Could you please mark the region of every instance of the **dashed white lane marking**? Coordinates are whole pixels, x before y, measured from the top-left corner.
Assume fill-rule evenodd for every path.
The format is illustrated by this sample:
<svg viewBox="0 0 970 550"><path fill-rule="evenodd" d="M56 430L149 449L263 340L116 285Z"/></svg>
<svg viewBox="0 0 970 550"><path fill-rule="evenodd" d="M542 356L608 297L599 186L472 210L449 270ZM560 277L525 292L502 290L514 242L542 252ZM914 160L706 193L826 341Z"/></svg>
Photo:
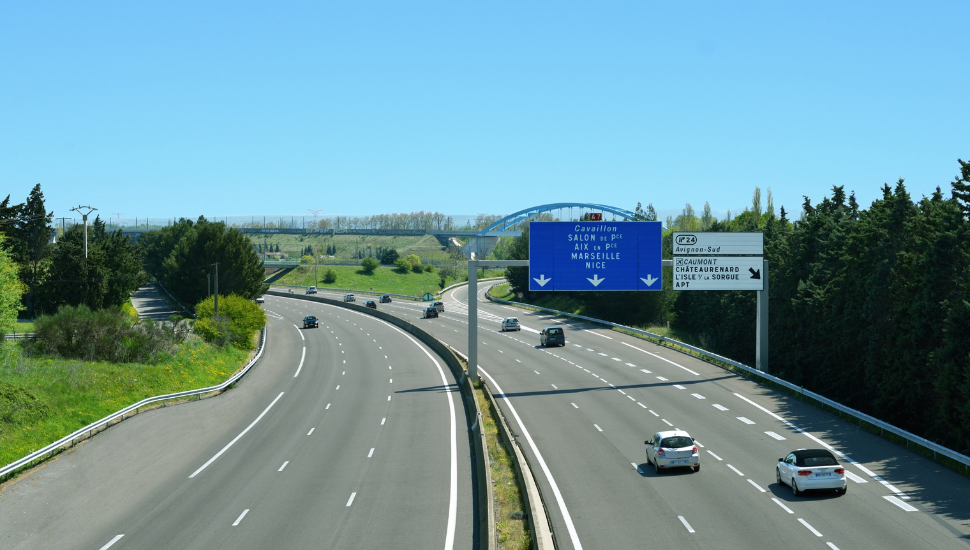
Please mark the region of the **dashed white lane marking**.
<svg viewBox="0 0 970 550"><path fill-rule="evenodd" d="M649 412L655 416L658 416L659 418L659 414L653 411L654 410L649 410Z"/></svg>
<svg viewBox="0 0 970 550"><path fill-rule="evenodd" d="M673 426L670 422L665 419L662 418L661 420L666 424L671 427Z"/></svg>
<svg viewBox="0 0 970 550"><path fill-rule="evenodd" d="M668 381L668 379L661 376L657 376L656 378L661 381L665 381L664 382Z"/></svg>
<svg viewBox="0 0 970 550"><path fill-rule="evenodd" d="M505 353L501 350L498 350L499 353Z"/></svg>
<svg viewBox="0 0 970 550"><path fill-rule="evenodd" d="M706 397L702 395L697 393L690 394L698 399L702 400L706 399Z"/></svg>
<svg viewBox="0 0 970 550"><path fill-rule="evenodd" d="M301 370L305 359L306 350L305 345L302 349L302 352L301 359L296 372L293 377L297 377Z"/></svg>
<svg viewBox="0 0 970 550"><path fill-rule="evenodd" d="M631 363L626 363L624 364L630 367L634 367L634 368L637 366Z"/></svg>
<svg viewBox="0 0 970 550"><path fill-rule="evenodd" d="M690 533L695 533L695 531L694 530L683 516L678 516L678 518L682 523L688 531Z"/></svg>
<svg viewBox="0 0 970 550"><path fill-rule="evenodd" d="M772 498L772 502L773 501L789 514L793 514L794 512L778 499L776 498Z"/></svg>
<svg viewBox="0 0 970 550"><path fill-rule="evenodd" d="M647 374L651 374L653 372L646 369L640 369L641 371Z"/></svg>
<svg viewBox="0 0 970 550"><path fill-rule="evenodd" d="M340 385L337 385L336 388L336 390L339 390L340 389Z"/></svg>
<svg viewBox="0 0 970 550"><path fill-rule="evenodd" d="M189 476L190 479L196 476L217 459L250 430L275 404L284 394L286 392L281 392L253 422L248 426L238 435L217 453L204 464Z"/></svg>
<svg viewBox="0 0 970 550"><path fill-rule="evenodd" d="M625 342L619 342L622 344L652 356L664 361L693 374L696 376L700 376L698 373L687 368L674 362L660 356L647 351L632 345Z"/></svg>
<svg viewBox="0 0 970 550"><path fill-rule="evenodd" d="M285 468L289 461L285 461L281 466L278 471L278 472L282 472L284 468Z"/></svg>
<svg viewBox="0 0 970 550"><path fill-rule="evenodd" d="M704 445L699 442L699 441L695 439L694 442L698 447L702 448L706 447Z"/></svg>
<svg viewBox="0 0 970 550"><path fill-rule="evenodd" d="M534 370L534 371L537 375L540 374L539 372Z"/></svg>
<svg viewBox="0 0 970 550"><path fill-rule="evenodd" d="M608 356L608 354L600 352L598 352L598 355L603 356Z"/></svg>
<svg viewBox="0 0 970 550"><path fill-rule="evenodd" d="M515 361L520 363L522 362L518 359L515 359Z"/></svg>
<svg viewBox="0 0 970 550"><path fill-rule="evenodd" d="M597 336L599 336L608 339L613 339L612 337L606 336L602 334L597 333L590 330L587 330L583 331Z"/></svg>
<svg viewBox="0 0 970 550"><path fill-rule="evenodd" d="M391 400L392 395L391 397L389 394L387 401L390 402Z"/></svg>
<svg viewBox="0 0 970 550"><path fill-rule="evenodd" d="M764 433L775 439L781 441L786 440L786 438L774 432L770 431L767 431Z"/></svg>
<svg viewBox="0 0 970 550"><path fill-rule="evenodd" d="M389 383L393 384L391 383L393 383L393 379L389 379Z"/></svg>
<svg viewBox="0 0 970 550"><path fill-rule="evenodd" d="M635 469L638 473L643 474L643 472L641 471L639 466L635 463L631 463L631 464Z"/></svg>
<svg viewBox="0 0 970 550"><path fill-rule="evenodd" d="M596 351L590 348L585 348L588 351L593 352Z"/></svg>
<svg viewBox="0 0 970 550"><path fill-rule="evenodd" d="M886 496L882 497L905 511L910 512L914 512L918 511L916 508L896 497L891 495Z"/></svg>
<svg viewBox="0 0 970 550"><path fill-rule="evenodd" d="M715 408L719 409L717 410L725 411L729 410L728 408L723 406L719 404L713 404L712 406Z"/></svg>
<svg viewBox="0 0 970 550"><path fill-rule="evenodd" d="M624 395L627 395L626 392L625 392L622 390L618 390L618 392Z"/></svg>
<svg viewBox="0 0 970 550"><path fill-rule="evenodd" d="M356 495L356 492L352 492L352 493L350 497L347 502L346 507L350 507Z"/></svg>
<svg viewBox="0 0 970 550"><path fill-rule="evenodd" d="M301 339L305 341L305 338L302 332L298 326L294 324L293 326L297 329L301 337Z"/></svg>
<svg viewBox="0 0 970 550"><path fill-rule="evenodd" d="M551 384L551 385L554 389L558 389L558 388L555 384Z"/></svg>
<svg viewBox="0 0 970 550"><path fill-rule="evenodd" d="M315 429L316 428L311 428L308 433L307 436L311 435Z"/></svg>
<svg viewBox="0 0 970 550"><path fill-rule="evenodd" d="M385 424L386 418L385 416L383 419L382 417L381 425L383 426Z"/></svg>
<svg viewBox="0 0 970 550"><path fill-rule="evenodd" d="M119 534L106 544L99 549L102 550L106 550L109 548L124 536L124 534Z"/></svg>
<svg viewBox="0 0 970 550"><path fill-rule="evenodd" d="M712 455L713 457L719 461L723 461L723 459L713 452L712 451L708 451L708 453Z"/></svg>
<svg viewBox="0 0 970 550"><path fill-rule="evenodd" d="M631 400L635 401L635 398L631 396L627 395L627 398Z"/></svg>
<svg viewBox="0 0 970 550"><path fill-rule="evenodd" d="M678 384L674 384L673 387L679 389L687 389L683 386Z"/></svg>
<svg viewBox="0 0 970 550"><path fill-rule="evenodd" d="M392 370L392 366L389 365L389 370Z"/></svg>
<svg viewBox="0 0 970 550"><path fill-rule="evenodd" d="M621 360L622 362L622 359L614 357L610 359L612 359L612 360L620 362Z"/></svg>
<svg viewBox="0 0 970 550"><path fill-rule="evenodd" d="M645 405L639 402L637 402L637 406L638 405L645 409L648 408Z"/></svg>
<svg viewBox="0 0 970 550"><path fill-rule="evenodd" d="M578 409L578 407L575 403L571 403L571 404L573 407Z"/></svg>
<svg viewBox="0 0 970 550"><path fill-rule="evenodd" d="M827 542L826 544L833 550L839 550L839 549L835 544L831 542Z"/></svg>
<svg viewBox="0 0 970 550"><path fill-rule="evenodd" d="M846 477L856 483L867 483L867 480L864 479L848 470L845 470L845 473Z"/></svg>
<svg viewBox="0 0 970 550"><path fill-rule="evenodd" d="M744 477L744 474L732 465L731 464L727 464L728 468L732 470L740 476Z"/></svg>
<svg viewBox="0 0 970 550"><path fill-rule="evenodd" d="M325 408L325 410L328 410L330 408L331 404L332 403L328 403Z"/></svg>
<svg viewBox="0 0 970 550"><path fill-rule="evenodd" d="M232 525L233 526L238 526L239 524L245 516L248 513L249 509L245 509Z"/></svg>
<svg viewBox="0 0 970 550"><path fill-rule="evenodd" d="M798 521L801 523L808 529L818 537L822 537L823 535L802 518L798 518Z"/></svg>
<svg viewBox="0 0 970 550"><path fill-rule="evenodd" d="M602 428L601 428L596 424L594 424L594 426L598 431L603 432Z"/></svg>
<svg viewBox="0 0 970 550"><path fill-rule="evenodd" d="M745 424L752 425L756 423L745 417L737 417L737 419L745 423Z"/></svg>
<svg viewBox="0 0 970 550"><path fill-rule="evenodd" d="M375 448L371 448L367 456L369 458L371 458L373 455Z"/></svg>
<svg viewBox="0 0 970 550"><path fill-rule="evenodd" d="M752 480L750 478L746 480L762 493L766 492L766 490L761 487Z"/></svg>

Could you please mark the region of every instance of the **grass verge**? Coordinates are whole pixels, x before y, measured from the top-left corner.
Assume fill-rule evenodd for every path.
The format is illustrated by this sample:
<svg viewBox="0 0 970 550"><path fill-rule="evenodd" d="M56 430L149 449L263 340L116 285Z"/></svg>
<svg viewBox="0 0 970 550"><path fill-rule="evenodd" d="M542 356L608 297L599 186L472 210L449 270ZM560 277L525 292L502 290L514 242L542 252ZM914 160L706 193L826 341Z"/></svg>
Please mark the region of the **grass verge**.
<svg viewBox="0 0 970 550"><path fill-rule="evenodd" d="M521 495L515 471L514 460L499 435L498 419L480 384L474 384L476 399L482 412L484 432L488 449L493 490L497 548L502 549L527 549L531 547L531 541L525 507Z"/></svg>
<svg viewBox="0 0 970 550"><path fill-rule="evenodd" d="M0 465L8 464L118 410L148 397L210 386L223 382L248 361L249 353L231 347L219 348L194 339L183 344L175 354L163 356L154 364L93 362L31 355L17 342L12 341L0 343Z"/></svg>

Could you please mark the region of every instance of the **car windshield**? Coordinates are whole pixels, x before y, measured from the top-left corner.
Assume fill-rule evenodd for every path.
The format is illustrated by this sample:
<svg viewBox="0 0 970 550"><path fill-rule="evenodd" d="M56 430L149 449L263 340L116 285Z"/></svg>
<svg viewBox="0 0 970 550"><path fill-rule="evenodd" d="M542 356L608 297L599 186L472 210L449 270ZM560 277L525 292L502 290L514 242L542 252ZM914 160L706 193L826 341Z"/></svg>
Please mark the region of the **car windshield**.
<svg viewBox="0 0 970 550"><path fill-rule="evenodd" d="M307 321L315 321L316 319L316 318L312 316L309 316L304 319Z"/></svg>
<svg viewBox="0 0 970 550"><path fill-rule="evenodd" d="M680 436L671 437L663 438L660 446L666 448L679 448L688 447L693 445L693 441L690 437Z"/></svg>
<svg viewBox="0 0 970 550"><path fill-rule="evenodd" d="M563 333L561 328L551 328L548 330L548 334L553 335L560 335Z"/></svg>

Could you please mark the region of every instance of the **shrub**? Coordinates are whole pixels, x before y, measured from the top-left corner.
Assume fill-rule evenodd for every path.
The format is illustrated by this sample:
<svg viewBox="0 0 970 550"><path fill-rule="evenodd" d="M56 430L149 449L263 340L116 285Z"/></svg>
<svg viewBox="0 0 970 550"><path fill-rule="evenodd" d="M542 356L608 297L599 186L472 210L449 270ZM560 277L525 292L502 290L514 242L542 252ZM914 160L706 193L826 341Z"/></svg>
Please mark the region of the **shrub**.
<svg viewBox="0 0 970 550"><path fill-rule="evenodd" d="M327 284L332 284L336 282L337 278L337 273L333 268L329 268L325 270L323 277L323 282Z"/></svg>
<svg viewBox="0 0 970 550"><path fill-rule="evenodd" d="M381 256L380 260L382 264L387 265L395 265L396 261L400 256L396 249L391 249L384 252Z"/></svg>
<svg viewBox="0 0 970 550"><path fill-rule="evenodd" d="M424 272L424 267L422 264L418 263L419 264L412 264L411 268L414 273L420 273Z"/></svg>
<svg viewBox="0 0 970 550"><path fill-rule="evenodd" d="M210 297L200 302L196 307L197 320L195 324L195 332L205 340L220 346L230 344L240 349L250 349L254 346L253 335L266 324L266 317L264 311L255 303L245 298L234 295L220 296L220 309L218 317L214 312L214 297Z"/></svg>
<svg viewBox="0 0 970 550"><path fill-rule="evenodd" d="M412 264L405 258L398 258L395 262L396 267L400 273L408 273L412 268Z"/></svg>
<svg viewBox="0 0 970 550"><path fill-rule="evenodd" d="M415 254L409 254L405 257L410 264L414 265L418 264L418 266L421 262L421 261L419 256Z"/></svg>
<svg viewBox="0 0 970 550"><path fill-rule="evenodd" d="M428 273L433 273L435 268L434 267L432 264L428 264L424 266L424 271Z"/></svg>
<svg viewBox="0 0 970 550"><path fill-rule="evenodd" d="M305 264L311 264L315 262L315 260L314 256L307 254L308 255L303 255L300 259L300 263Z"/></svg>
<svg viewBox="0 0 970 550"><path fill-rule="evenodd" d="M378 261L373 258L366 258L361 261L361 265L364 272L368 274L372 274L380 265Z"/></svg>

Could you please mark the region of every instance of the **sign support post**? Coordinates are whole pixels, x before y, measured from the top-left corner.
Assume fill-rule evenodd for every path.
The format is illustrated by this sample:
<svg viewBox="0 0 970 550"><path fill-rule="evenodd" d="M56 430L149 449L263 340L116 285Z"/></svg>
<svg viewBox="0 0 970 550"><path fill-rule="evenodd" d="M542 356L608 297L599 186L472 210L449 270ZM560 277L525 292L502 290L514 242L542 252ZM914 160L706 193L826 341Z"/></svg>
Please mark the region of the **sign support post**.
<svg viewBox="0 0 970 550"><path fill-rule="evenodd" d="M468 371L468 375L472 382L478 382L477 348L478 336L477 297L478 269L488 267L529 267L529 260L468 260Z"/></svg>
<svg viewBox="0 0 970 550"><path fill-rule="evenodd" d="M768 334L769 300L769 262L764 259L762 272L763 282L763 290L757 292L756 349L756 368L760 371L767 372L769 367L768 354L769 332Z"/></svg>

